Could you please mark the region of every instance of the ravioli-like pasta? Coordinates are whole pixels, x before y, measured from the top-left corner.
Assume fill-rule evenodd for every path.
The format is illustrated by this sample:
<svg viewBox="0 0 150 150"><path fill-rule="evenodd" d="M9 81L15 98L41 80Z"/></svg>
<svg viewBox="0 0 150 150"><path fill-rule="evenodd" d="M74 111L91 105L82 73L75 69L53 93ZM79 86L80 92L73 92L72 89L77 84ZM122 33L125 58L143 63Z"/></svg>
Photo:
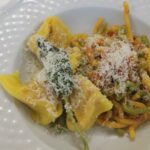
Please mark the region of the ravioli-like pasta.
<svg viewBox="0 0 150 150"><path fill-rule="evenodd" d="M55 121L55 119L59 117L62 113L62 107L61 103L57 101L53 102L49 100L45 89L41 86L35 81L33 81L27 84L22 84L19 78L19 74L17 73L13 73L15 74L5 75L0 75L0 83L5 90L6 91L12 96L26 105L32 110L32 116L35 121L43 125L47 125L51 122Z"/></svg>
<svg viewBox="0 0 150 150"><path fill-rule="evenodd" d="M75 89L73 93L70 97L71 102L73 111L78 124L81 130L88 130L95 122L97 118L100 114L109 110L113 107L112 102L107 99L99 90L92 82L85 77L80 75L79 77L78 75L75 77L77 81L78 79L78 84L79 84ZM68 119L67 124L69 129L74 130L74 128L71 122Z"/></svg>
<svg viewBox="0 0 150 150"><path fill-rule="evenodd" d="M30 37L27 43L27 45L32 52L35 53L37 52L37 42L36 40L38 36L40 36L44 38L46 40L51 42L55 45L59 47L64 48L68 47L68 45L70 41L72 35L68 28L58 17L54 16L50 17L48 17L42 24L36 33Z"/></svg>
<svg viewBox="0 0 150 150"><path fill-rule="evenodd" d="M38 36L42 37L47 41L51 42L55 45L59 47L64 48L68 47L70 43L74 38L79 39L79 37L84 39L88 36L85 34L80 34L73 36L69 30L63 22L57 17L48 17L42 24L39 29L35 34L30 37L27 43L28 48L36 55L38 54L38 49L37 40ZM79 62L81 57L81 52L79 48L77 47L72 47L74 48L69 48L65 50L68 52L69 58L73 72L75 72L76 68L79 66Z"/></svg>
<svg viewBox="0 0 150 150"><path fill-rule="evenodd" d="M80 63L81 57L82 57L82 53L80 49L77 47L72 47L74 48L69 48L66 50L68 54L70 63L71 65L71 67L73 71L74 74L76 70Z"/></svg>

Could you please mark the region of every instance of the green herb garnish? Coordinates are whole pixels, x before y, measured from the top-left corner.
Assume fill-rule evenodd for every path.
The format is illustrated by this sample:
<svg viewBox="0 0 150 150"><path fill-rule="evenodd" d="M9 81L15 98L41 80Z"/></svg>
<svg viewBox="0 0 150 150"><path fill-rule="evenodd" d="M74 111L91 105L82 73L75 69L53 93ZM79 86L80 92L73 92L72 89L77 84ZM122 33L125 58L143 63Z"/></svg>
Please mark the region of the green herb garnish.
<svg viewBox="0 0 150 150"><path fill-rule="evenodd" d="M48 82L50 87L55 91L56 95L62 99L64 103L64 105L70 105L69 98L69 97L73 90L74 85L73 78L73 74L69 60L68 56L65 50L64 49L60 49L54 46L50 43L43 40L45 39L42 38L38 38L37 43L38 43L39 51L39 55L40 59L43 64L43 65L46 70ZM73 115L73 113L72 109L68 108L67 110L65 107L67 116L70 119L74 126L76 132L78 133L81 140L84 146L84 150L89 150L89 148L86 140L84 135L78 126L78 125Z"/></svg>
<svg viewBox="0 0 150 150"><path fill-rule="evenodd" d="M64 95L62 96L67 96L71 94L73 87L73 75L69 61L69 59L67 53L63 49L59 49L48 42L45 42L44 39L40 38L38 40L38 45L40 49L39 54L40 59L42 62L46 71L49 84L55 92L57 96Z"/></svg>

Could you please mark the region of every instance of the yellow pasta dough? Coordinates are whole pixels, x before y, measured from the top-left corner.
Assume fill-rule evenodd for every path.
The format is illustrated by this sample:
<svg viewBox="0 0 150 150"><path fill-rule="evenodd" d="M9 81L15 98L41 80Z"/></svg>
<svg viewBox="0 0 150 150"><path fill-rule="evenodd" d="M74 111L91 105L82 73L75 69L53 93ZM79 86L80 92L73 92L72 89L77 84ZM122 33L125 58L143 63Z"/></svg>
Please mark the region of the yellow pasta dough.
<svg viewBox="0 0 150 150"><path fill-rule="evenodd" d="M62 114L62 108L61 103L57 102L58 101L52 102L50 101L47 96L45 89L38 84L37 82L33 81L30 83L26 84L22 84L19 78L19 74L17 73L13 73L15 74L5 75L0 75L0 83L3 88L12 96L18 100L23 103L27 106L32 110L32 116L35 121L43 125L46 125L53 121Z"/></svg>
<svg viewBox="0 0 150 150"><path fill-rule="evenodd" d="M76 88L73 93L70 97L71 102L73 109L74 114L78 124L81 130L88 130L95 122L97 118L100 114L109 110L113 107L112 102L107 99L99 90L92 82L85 77L81 76L76 76L76 80L77 78L79 83L77 90ZM68 121L67 124L69 129L74 130L72 123Z"/></svg>
<svg viewBox="0 0 150 150"><path fill-rule="evenodd" d="M53 43L55 45L59 47L61 47L66 48L68 45L70 41L72 35L68 28L67 27L58 17L54 16L50 17L48 17L41 25L40 27L35 34L32 35L29 39L27 43L28 48L34 53L38 52L37 51L37 44L36 40L38 36L40 36L44 38L46 40Z"/></svg>

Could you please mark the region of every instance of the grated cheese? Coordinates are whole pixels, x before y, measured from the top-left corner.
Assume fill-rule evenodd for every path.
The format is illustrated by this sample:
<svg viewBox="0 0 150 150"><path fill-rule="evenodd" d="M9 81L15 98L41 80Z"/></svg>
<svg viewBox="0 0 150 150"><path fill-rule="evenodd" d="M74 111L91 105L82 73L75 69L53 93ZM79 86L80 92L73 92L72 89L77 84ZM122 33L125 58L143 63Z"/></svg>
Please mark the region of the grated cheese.
<svg viewBox="0 0 150 150"><path fill-rule="evenodd" d="M46 70L44 69L40 70L36 75L36 77L35 77L38 83L42 84L47 81L46 74Z"/></svg>
<svg viewBox="0 0 150 150"><path fill-rule="evenodd" d="M104 38L101 36L95 36L93 37L88 38L86 47L87 46L92 46L94 42L94 44L96 48L98 47L103 49L100 56L101 56L98 66L95 72L98 74L99 78L99 80L95 79L93 79L97 86L98 86L101 88L108 89L110 85L114 84L114 87L113 85L116 94L123 93L127 92L126 91L126 81L130 79L131 80L135 82L139 79L138 75L137 74L137 65L136 67L137 61L137 54L133 49L131 45L127 40L123 41L114 38L110 40L107 39L108 42L109 40L109 45L106 41L105 44L106 45L101 46L97 44L96 45L96 40ZM117 86L115 86L116 82L117 84Z"/></svg>
<svg viewBox="0 0 150 150"><path fill-rule="evenodd" d="M75 109L79 107L82 99L84 99L83 90L83 88L79 85L81 84L79 79L83 78L82 77L81 75L75 75L74 78L74 90L78 91L76 93L78 94L74 95L74 97L75 101L72 103L72 107Z"/></svg>

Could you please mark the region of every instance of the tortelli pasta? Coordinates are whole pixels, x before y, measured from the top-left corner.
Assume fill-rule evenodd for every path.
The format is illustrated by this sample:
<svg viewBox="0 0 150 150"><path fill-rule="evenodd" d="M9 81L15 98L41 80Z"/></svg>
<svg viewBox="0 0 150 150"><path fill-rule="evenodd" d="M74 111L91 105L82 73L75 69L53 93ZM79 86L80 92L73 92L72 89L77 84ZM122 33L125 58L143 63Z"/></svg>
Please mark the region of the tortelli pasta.
<svg viewBox="0 0 150 150"><path fill-rule="evenodd" d="M0 75L0 83L5 90L12 96L27 106L32 110L31 114L34 120L40 124L45 125L51 124L56 127L63 129L65 128L78 133L80 138L84 145L84 149L88 150L89 148L83 133L91 128L96 124L115 129L120 136L127 132L131 140L134 140L136 135L135 131L138 126L150 119L150 79L149 75L150 71L150 45L147 36L143 35L140 36L133 34L131 27L128 2L124 2L124 25L115 25L109 26L104 19L99 17L93 28L91 35L84 33L73 34L60 18L53 16L46 19L40 26L35 33L28 38L27 43L27 47L39 62L42 66L36 74L34 74L32 80L25 84L20 80L19 73L15 73L7 75Z"/></svg>

